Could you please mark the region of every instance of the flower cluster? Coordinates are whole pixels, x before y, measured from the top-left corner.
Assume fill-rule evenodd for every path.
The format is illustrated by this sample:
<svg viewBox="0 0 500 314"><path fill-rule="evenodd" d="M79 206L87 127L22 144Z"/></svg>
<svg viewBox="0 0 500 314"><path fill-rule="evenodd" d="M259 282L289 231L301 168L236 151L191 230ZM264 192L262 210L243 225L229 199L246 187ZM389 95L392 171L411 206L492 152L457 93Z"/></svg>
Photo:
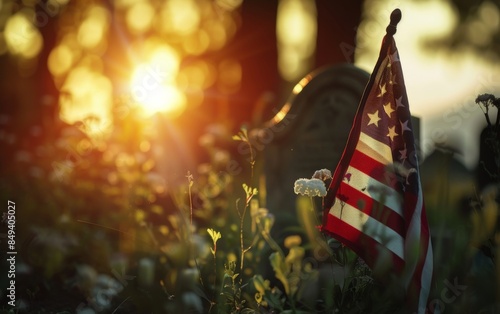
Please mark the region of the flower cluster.
<svg viewBox="0 0 500 314"><path fill-rule="evenodd" d="M324 181L332 178L331 170L326 169L316 170L311 179L302 178L295 181L294 188L294 192L297 194L303 195L311 197L318 196L323 197L327 195L326 187Z"/></svg>
<svg viewBox="0 0 500 314"><path fill-rule="evenodd" d="M312 177L312 178L319 179L323 181L325 181L332 178L332 175L330 170L326 169L316 170L315 172Z"/></svg>
<svg viewBox="0 0 500 314"><path fill-rule="evenodd" d="M321 180L316 178L308 179L303 178L295 181L294 188L294 192L297 194L313 197L315 196L319 196L323 197L326 196L326 188L324 182Z"/></svg>
<svg viewBox="0 0 500 314"><path fill-rule="evenodd" d="M478 95L475 101L479 106L483 112L485 116L488 126L492 126L488 112L490 107L496 107L498 111L497 110L497 115L495 125L497 128L500 123L500 109L500 98L496 98L494 95L490 94L482 94Z"/></svg>
<svg viewBox="0 0 500 314"><path fill-rule="evenodd" d="M492 106L499 107L500 103L500 99L496 98L494 95L485 93L487 94L481 94L477 96L476 101L475 99L476 104L480 104L484 106L484 107L488 107Z"/></svg>

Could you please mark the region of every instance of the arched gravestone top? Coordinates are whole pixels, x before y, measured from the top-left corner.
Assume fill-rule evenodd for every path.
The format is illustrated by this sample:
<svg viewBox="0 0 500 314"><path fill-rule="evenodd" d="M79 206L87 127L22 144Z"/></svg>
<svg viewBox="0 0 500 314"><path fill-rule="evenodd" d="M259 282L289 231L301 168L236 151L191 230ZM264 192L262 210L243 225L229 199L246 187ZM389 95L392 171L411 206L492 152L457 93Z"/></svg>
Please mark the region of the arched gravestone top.
<svg viewBox="0 0 500 314"><path fill-rule="evenodd" d="M268 122L260 132L261 136L260 143L266 143L265 150L265 164L264 168L266 180L267 208L278 215L277 223L285 225L296 222L296 213L295 208L296 196L293 190L295 180L301 178L311 178L315 170L326 168L333 172L342 154L362 95L369 78L369 74L351 64L340 64L319 69L307 75L297 84L288 100L278 113Z"/></svg>

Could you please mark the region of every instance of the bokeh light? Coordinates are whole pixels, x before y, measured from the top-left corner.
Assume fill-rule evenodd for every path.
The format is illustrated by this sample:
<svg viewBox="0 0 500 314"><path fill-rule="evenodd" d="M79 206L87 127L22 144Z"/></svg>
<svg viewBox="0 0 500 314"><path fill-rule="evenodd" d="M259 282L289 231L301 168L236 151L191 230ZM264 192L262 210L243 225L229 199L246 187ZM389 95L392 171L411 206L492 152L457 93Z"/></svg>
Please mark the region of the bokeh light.
<svg viewBox="0 0 500 314"><path fill-rule="evenodd" d="M139 66L133 75L131 83L132 95L134 101L141 106L142 111L148 116L158 112L179 113L183 109L186 104L186 98L178 89L175 85L166 82L162 80L156 80L151 73L151 66L149 64Z"/></svg>
<svg viewBox="0 0 500 314"><path fill-rule="evenodd" d="M38 29L32 22L32 18L35 13L31 10L22 10L12 16L7 20L4 31L5 41L9 52L15 55L19 55L20 57L28 59L36 57L42 48L43 43L43 39Z"/></svg>
<svg viewBox="0 0 500 314"><path fill-rule="evenodd" d="M217 5L226 10L231 11L237 8L242 4L243 0L217 0L215 1Z"/></svg>
<svg viewBox="0 0 500 314"><path fill-rule="evenodd" d="M85 18L80 25L78 29L77 37L79 42L82 47L89 49L95 48L101 43L105 40L106 31L107 31L109 23L109 15L108 11L104 8L99 6L92 6L88 11Z"/></svg>
<svg viewBox="0 0 500 314"><path fill-rule="evenodd" d="M93 128L113 129L112 112L117 112L113 107L125 100L129 108L139 108L146 117L160 111L170 118L177 117L189 108L194 108L213 98L207 97L207 89L216 87L218 92L233 93L240 89L242 70L238 60L225 57L209 60L205 55L222 49L235 34L241 22L239 9L243 0L170 0L166 1L150 0L115 0L111 6L99 1L87 1L49 0L40 5L38 1L27 0L21 2L20 6L12 6L14 1L0 2L0 22L6 26L0 36L0 54L7 52L18 57L17 66L19 73L25 77L34 73L40 66L38 57L42 51L45 37L50 33L50 45L47 49L46 67L52 76L55 88L61 92L59 96L59 115L62 121L72 124L81 121L98 121ZM57 30L53 34L49 30Z"/></svg>
<svg viewBox="0 0 500 314"><path fill-rule="evenodd" d="M152 23L153 18L155 14L153 6L149 2L145 1L140 1L142 2L137 2L128 8L126 15L126 22L130 29L134 32L141 33L147 31L150 27Z"/></svg>
<svg viewBox="0 0 500 314"><path fill-rule="evenodd" d="M226 44L227 38L228 37L226 29L225 29L223 24L218 21L213 20L206 23L205 23L204 27L210 39L208 48L211 50L217 50L221 48Z"/></svg>
<svg viewBox="0 0 500 314"><path fill-rule="evenodd" d="M210 44L210 38L205 30L201 30L185 38L182 43L184 49L187 54L194 55L200 55L206 51Z"/></svg>
<svg viewBox="0 0 500 314"><path fill-rule="evenodd" d="M171 0L165 2L161 12L162 30L166 33L173 33L179 36L189 35L196 31L199 27L200 21L200 7L194 0Z"/></svg>
<svg viewBox="0 0 500 314"><path fill-rule="evenodd" d="M311 58L316 46L316 35L317 31L316 12L316 7L313 1L293 0L280 0L278 8L278 12L276 29L278 42L278 65L281 76L286 80L290 82L295 82L310 70Z"/></svg>
<svg viewBox="0 0 500 314"><path fill-rule="evenodd" d="M144 46L146 50L153 49L150 53L150 61L136 66L136 68L132 74L131 83L131 94L134 102L141 106L142 112L148 116L158 112L164 112L177 115L181 113L186 105L186 96L176 87L176 78L178 74L180 63L180 56L171 46L164 44L160 44L152 40Z"/></svg>
<svg viewBox="0 0 500 314"><path fill-rule="evenodd" d="M110 131L112 95L112 86L110 80L105 76L86 67L77 67L71 71L61 89L64 93L60 100L60 116L62 120L70 124L83 120L87 117L93 117L94 123L86 125L86 131L92 134L105 133Z"/></svg>
<svg viewBox="0 0 500 314"><path fill-rule="evenodd" d="M219 65L218 74L219 72L219 89L225 93L232 93L238 91L241 81L242 76L242 72L241 65L237 61L229 59L222 62Z"/></svg>
<svg viewBox="0 0 500 314"><path fill-rule="evenodd" d="M70 48L66 44L61 44L53 49L49 55L48 64L49 69L54 76L59 76L64 74L68 72L68 71L72 65L74 60L74 56Z"/></svg>

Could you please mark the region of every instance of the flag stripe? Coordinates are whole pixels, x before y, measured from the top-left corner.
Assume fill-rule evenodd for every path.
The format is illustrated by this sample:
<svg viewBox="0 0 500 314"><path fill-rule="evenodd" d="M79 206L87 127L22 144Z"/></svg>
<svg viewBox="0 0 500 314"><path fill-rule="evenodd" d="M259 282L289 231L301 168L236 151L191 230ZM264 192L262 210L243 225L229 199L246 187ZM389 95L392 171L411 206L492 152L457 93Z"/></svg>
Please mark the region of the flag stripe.
<svg viewBox="0 0 500 314"><path fill-rule="evenodd" d="M344 201L348 204L356 208L391 228L404 238L405 234L405 223L403 217L386 206L360 191L343 182L340 188L343 194L350 195Z"/></svg>
<svg viewBox="0 0 500 314"><path fill-rule="evenodd" d="M342 203L338 198L330 211L330 215L334 216L352 226L352 227L365 234L386 247L402 259L404 258L404 240L398 233L377 220L354 207L346 203Z"/></svg>
<svg viewBox="0 0 500 314"><path fill-rule="evenodd" d="M369 156L358 150L356 150L353 155L351 161L350 166L355 168L359 170L380 182L384 182L385 185L390 183L387 176L386 165L379 162Z"/></svg>
<svg viewBox="0 0 500 314"><path fill-rule="evenodd" d="M390 159L388 158L392 156L392 152L389 146L385 144L362 132L361 131L359 141L356 149L362 152L376 160L382 164L387 164L392 163L392 158Z"/></svg>
<svg viewBox="0 0 500 314"><path fill-rule="evenodd" d="M429 235L430 234L426 220L427 222L425 211L423 208L423 197L421 193L416 197L413 195L407 199L411 203L416 210L412 212L413 218L408 227L407 243L405 249L407 252L411 252L418 248L420 256L416 259L414 271L413 278L410 278L408 290L412 296L416 295L416 302L418 307L419 313L424 313L427 305L426 301L429 294L433 268L432 261L432 248ZM421 189L420 182L418 182L419 191ZM428 235L426 237L421 235Z"/></svg>
<svg viewBox="0 0 500 314"><path fill-rule="evenodd" d="M426 278L432 278L432 248L430 244L430 239L423 237L421 243L417 246L420 250L420 256L418 262L414 271L412 280L409 283L408 291L411 293L409 294L417 297L415 303L418 303L419 313L424 313L426 306L426 301L428 297L430 288L430 281L426 280ZM424 228L424 225L421 226Z"/></svg>
<svg viewBox="0 0 500 314"><path fill-rule="evenodd" d="M351 179L349 183L351 186L357 189L362 193L369 197L373 197L376 201L381 202L383 201L384 205L391 209L398 214L403 217L403 212L401 204L401 196L393 189L382 183L378 181L366 174L353 167L349 167L347 172L351 174Z"/></svg>
<svg viewBox="0 0 500 314"><path fill-rule="evenodd" d="M392 265L397 272L402 269L404 265L404 260L399 257L383 246L378 242L364 233L355 228L351 225L333 215L328 215L328 216L325 222L325 228L329 229L334 228L341 229L343 233L332 233L332 236L347 245L357 254L363 257L366 262L370 265L376 264L378 255L382 252L389 253L392 258Z"/></svg>
<svg viewBox="0 0 500 314"><path fill-rule="evenodd" d="M433 262L432 247L429 239L427 246L427 251L423 267L420 276L419 280L421 284L419 300L419 312L424 313L427 305L426 302L429 296L431 286L431 282L426 279L432 278L433 266Z"/></svg>

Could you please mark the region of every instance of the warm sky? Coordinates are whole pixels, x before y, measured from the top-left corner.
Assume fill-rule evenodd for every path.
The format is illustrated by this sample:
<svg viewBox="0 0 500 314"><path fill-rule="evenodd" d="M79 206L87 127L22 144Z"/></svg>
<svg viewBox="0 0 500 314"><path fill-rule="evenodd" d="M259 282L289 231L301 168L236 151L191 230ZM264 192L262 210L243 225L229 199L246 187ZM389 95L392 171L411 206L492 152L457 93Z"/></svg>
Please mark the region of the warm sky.
<svg viewBox="0 0 500 314"><path fill-rule="evenodd" d="M478 94L487 93L495 94L494 86L499 86L494 77L499 73L499 67L484 60L470 53L453 53L422 48L422 38L445 36L457 25L456 15L447 1L418 1L401 1L375 2L364 22L358 30L358 48L356 56L356 64L371 73L375 63L382 38L389 20L390 12L395 8L401 8L402 18L395 36L396 43L400 54L408 96L412 114L421 118L421 143L424 155L432 151L434 142L446 142L461 153L459 157L469 168L475 167L478 157L478 144L479 132L486 123L483 113L474 101ZM484 7L484 17L491 27L499 28L499 11L494 7Z"/></svg>

